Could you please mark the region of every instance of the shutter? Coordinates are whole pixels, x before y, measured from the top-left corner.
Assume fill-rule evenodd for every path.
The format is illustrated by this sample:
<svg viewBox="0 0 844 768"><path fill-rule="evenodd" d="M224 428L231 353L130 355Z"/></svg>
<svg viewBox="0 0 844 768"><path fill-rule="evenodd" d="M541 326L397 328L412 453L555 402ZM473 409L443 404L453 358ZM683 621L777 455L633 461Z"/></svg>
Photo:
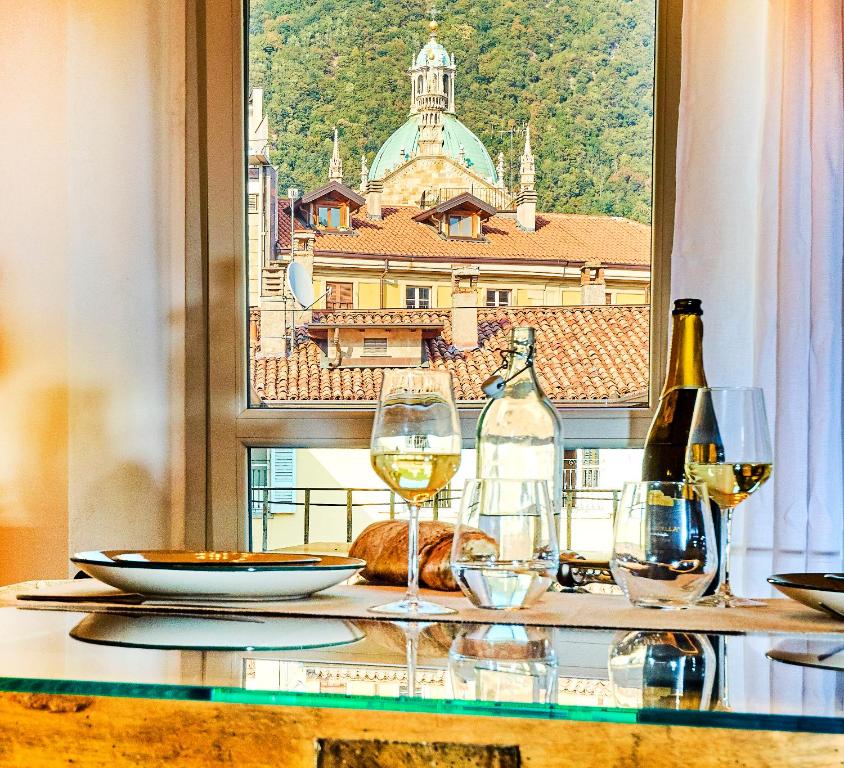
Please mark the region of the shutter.
<svg viewBox="0 0 844 768"><path fill-rule="evenodd" d="M332 289L327 304L329 309L353 309L353 283L346 283L330 282L326 285Z"/></svg>
<svg viewBox="0 0 844 768"><path fill-rule="evenodd" d="M269 450L270 460L270 487L275 488L288 488L292 490L275 490L270 492L270 502L283 502L271 504L271 511L275 513L284 512L295 512L295 491L291 489L295 486L295 449L275 448Z"/></svg>

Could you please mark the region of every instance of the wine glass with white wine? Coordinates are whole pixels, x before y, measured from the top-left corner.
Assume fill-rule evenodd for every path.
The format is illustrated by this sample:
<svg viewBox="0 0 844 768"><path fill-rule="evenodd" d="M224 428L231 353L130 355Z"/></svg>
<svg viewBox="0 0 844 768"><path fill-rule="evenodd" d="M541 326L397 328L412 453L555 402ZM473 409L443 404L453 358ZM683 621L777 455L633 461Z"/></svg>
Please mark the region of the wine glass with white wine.
<svg viewBox="0 0 844 768"><path fill-rule="evenodd" d="M371 438L371 460L373 468L389 487L406 501L410 515L408 530L408 590L403 600L369 608L374 612L412 616L451 613L452 609L419 598L418 523L420 505L433 499L437 492L446 486L459 467L461 442L459 422L452 392L451 377L447 371L415 369L393 369L385 371Z"/></svg>
<svg viewBox="0 0 844 768"><path fill-rule="evenodd" d="M685 462L686 473L690 481L706 484L711 498L720 505L722 516L719 579L719 587L717 593L699 601L698 605L725 607L749 607L763 605L757 601L737 597L732 593L729 580L729 562L732 515L735 507L760 488L770 476L774 464L762 389L756 388L701 388L698 393L692 418Z"/></svg>

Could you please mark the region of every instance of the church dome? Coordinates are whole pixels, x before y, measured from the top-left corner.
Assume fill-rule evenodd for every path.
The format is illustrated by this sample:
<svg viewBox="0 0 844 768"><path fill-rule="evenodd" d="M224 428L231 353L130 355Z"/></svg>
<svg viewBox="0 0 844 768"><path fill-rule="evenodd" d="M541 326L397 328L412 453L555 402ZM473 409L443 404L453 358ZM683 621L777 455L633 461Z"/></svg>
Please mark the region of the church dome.
<svg viewBox="0 0 844 768"><path fill-rule="evenodd" d="M462 145L467 169L484 179L497 183L497 174L493 161L480 139L459 120L451 114L442 115L443 127L444 154L456 161L460 160L460 150ZM403 163L402 149L408 159L417 153L419 134L418 118L413 116L394 132L381 147L375 157L369 171L369 179L382 179L391 171Z"/></svg>

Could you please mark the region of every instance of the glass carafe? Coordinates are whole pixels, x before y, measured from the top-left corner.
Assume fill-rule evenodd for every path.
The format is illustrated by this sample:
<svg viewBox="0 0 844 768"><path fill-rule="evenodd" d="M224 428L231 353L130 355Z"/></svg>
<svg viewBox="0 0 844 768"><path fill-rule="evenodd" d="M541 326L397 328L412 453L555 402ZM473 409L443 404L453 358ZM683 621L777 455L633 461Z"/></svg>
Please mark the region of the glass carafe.
<svg viewBox="0 0 844 768"><path fill-rule="evenodd" d="M533 367L535 333L532 327L517 327L512 330L507 369L499 383L499 391L495 392L482 411L477 428L477 478L484 479L547 481L556 520L558 522L562 503L562 467L563 435L562 424L555 407L543 392Z"/></svg>

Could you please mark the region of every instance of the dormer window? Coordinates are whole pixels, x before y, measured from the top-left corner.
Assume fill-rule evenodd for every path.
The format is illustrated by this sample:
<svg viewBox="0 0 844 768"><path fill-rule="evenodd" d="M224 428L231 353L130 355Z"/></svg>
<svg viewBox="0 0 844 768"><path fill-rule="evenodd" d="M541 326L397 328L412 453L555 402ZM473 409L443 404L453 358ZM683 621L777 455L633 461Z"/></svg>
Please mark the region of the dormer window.
<svg viewBox="0 0 844 768"><path fill-rule="evenodd" d="M352 215L357 212L365 202L364 198L338 181L334 180L327 185L304 196L299 204L312 228L327 232L344 232L352 230Z"/></svg>
<svg viewBox="0 0 844 768"><path fill-rule="evenodd" d="M483 240L482 224L495 214L495 208L469 193L463 193L413 217L415 221L430 225L442 236L449 239L474 240Z"/></svg>

